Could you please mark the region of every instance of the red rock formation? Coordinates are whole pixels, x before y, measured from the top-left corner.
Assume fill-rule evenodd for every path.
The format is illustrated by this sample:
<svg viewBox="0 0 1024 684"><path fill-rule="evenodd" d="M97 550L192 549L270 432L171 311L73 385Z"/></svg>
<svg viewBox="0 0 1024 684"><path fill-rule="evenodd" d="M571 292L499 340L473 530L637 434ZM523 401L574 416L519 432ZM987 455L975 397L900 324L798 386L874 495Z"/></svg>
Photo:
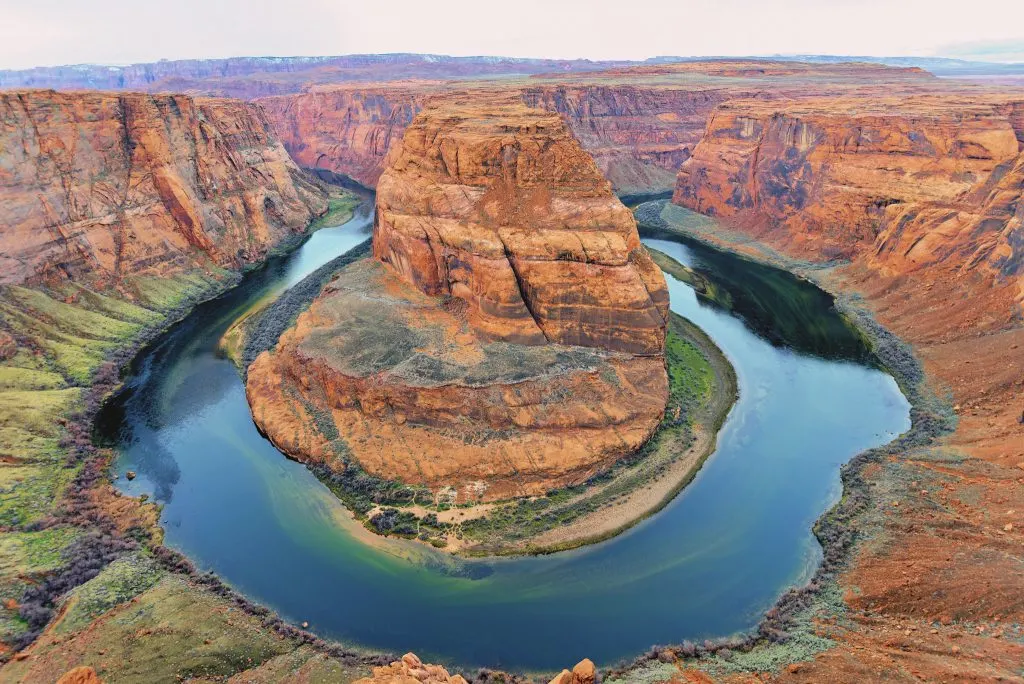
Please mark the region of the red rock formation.
<svg viewBox="0 0 1024 684"><path fill-rule="evenodd" d="M507 89L506 93L520 93L528 105L563 115L577 138L618 192L642 192L672 188L677 169L700 139L709 111L726 97L724 91L712 89L691 89L616 85L544 85ZM401 82L377 85L359 84L311 88L307 93L259 99L290 154L301 166L325 169L349 176L368 186L375 186L384 166L385 157L425 102L432 96L461 87L437 82Z"/></svg>
<svg viewBox="0 0 1024 684"><path fill-rule="evenodd" d="M529 105L561 114L583 146L594 158L602 172L618 192L646 192L672 188L678 168L687 158L702 136L707 118L711 110L729 95L720 89L649 86L621 84L548 85L528 87L523 90L523 99Z"/></svg>
<svg viewBox="0 0 1024 684"><path fill-rule="evenodd" d="M870 263L884 271L903 272L927 265L950 262L969 269L983 262L996 269L1017 268L1021 258L1009 235L1020 223L1013 220L1020 188L1020 142L1011 115L1019 104L999 98L994 103L956 96L923 96L888 100L856 98L779 102L731 101L720 106L711 117L706 136L680 171L674 201L678 204L743 225L757 235L772 234L796 252L819 257L850 257L871 252Z"/></svg>
<svg viewBox="0 0 1024 684"><path fill-rule="evenodd" d="M400 141L404 131L429 95L441 88L440 84L410 82L376 86L372 84L313 88L299 95L264 98L259 101L291 156L301 166L343 173L368 186L375 186L382 170L384 159L394 143Z"/></svg>
<svg viewBox="0 0 1024 684"><path fill-rule="evenodd" d="M0 94L0 149L4 149L4 164L0 169L0 209L5 223L0 235L0 283L35 282L52 278L92 279L117 287L125 277L180 272L200 264L234 268L259 260L281 239L304 230L310 219L327 208L323 193L305 179L273 134L259 107L231 100L197 100L184 96L116 95L96 93L63 94L50 91L27 91Z"/></svg>
<svg viewBox="0 0 1024 684"><path fill-rule="evenodd" d="M468 304L472 324L496 339L531 344L549 342L597 347L640 354L662 354L669 297L662 274L641 246L632 213L616 199L591 158L580 147L559 116L513 103L476 105L468 98L456 102L451 99L425 109L408 129L379 183L373 254L426 294L456 296Z"/></svg>
<svg viewBox="0 0 1024 684"><path fill-rule="evenodd" d="M79 666L65 673L57 682L57 684L102 684L102 681L92 667L84 666Z"/></svg>
<svg viewBox="0 0 1024 684"><path fill-rule="evenodd" d="M372 675L355 681L354 684L466 684L466 680L459 674L452 675L442 666L425 664L413 653L407 653L398 661L393 662L387 666L373 668ZM595 684L597 680L597 672L593 662L585 658L575 666L572 671L564 670L552 680L550 684Z"/></svg>
<svg viewBox="0 0 1024 684"><path fill-rule="evenodd" d="M407 653L398 661L393 662L389 665L380 667L374 667L371 676L356 680L353 684L466 684L465 678L458 674L452 675L444 668L438 665L424 664L414 653Z"/></svg>
<svg viewBox="0 0 1024 684"><path fill-rule="evenodd" d="M575 665L572 671L564 670L553 678L549 684L595 684L597 681L597 675L596 668L593 662L588 659L584 659Z"/></svg>
<svg viewBox="0 0 1024 684"><path fill-rule="evenodd" d="M619 193L669 190L674 184L676 171L702 137L709 112L725 99L740 97L776 97L828 93L859 85L926 85L936 80L924 71L865 64L814 65L788 62L753 62L740 60L654 65L590 73L561 73L533 77L528 85L494 82L402 82L382 84L352 84L316 87L306 92L262 100L288 150L304 166L313 166L352 176L366 185L375 185L390 145L401 139L401 132L430 95L455 91L519 94L528 105L561 114L584 147Z"/></svg>
<svg viewBox="0 0 1024 684"><path fill-rule="evenodd" d="M1020 94L949 87L945 94L883 98L871 93L843 99L780 103L729 102L715 111L707 135L681 169L674 202L719 216L724 223L801 258L822 261L843 254L850 262L817 275L831 289L857 292L879 321L911 343L926 369L930 387L951 393L957 428L931 446L915 447L865 467L863 474L871 492L870 514L858 522L863 538L885 542L860 545L843 582L853 621L834 632L839 643L809 663L792 668L782 681L856 681L888 675L934 680L953 678L1013 678L1021 663L1022 646L1005 637L1024 619L1024 584L1020 522L1024 504L1024 441L1021 430L1024 389L1024 154ZM731 246L746 250L751 241L722 236Z"/></svg>
<svg viewBox="0 0 1024 684"><path fill-rule="evenodd" d="M280 449L300 460L318 462L340 470L350 457L374 476L426 485L461 500L493 499L536 494L585 480L643 444L659 423L668 397L663 352L668 299L664 279L640 244L631 213L621 205L560 118L509 99L474 104L455 98L432 104L410 126L379 183L374 252L380 259L345 268L281 339L275 351L261 354L248 371L247 392L255 420Z"/></svg>

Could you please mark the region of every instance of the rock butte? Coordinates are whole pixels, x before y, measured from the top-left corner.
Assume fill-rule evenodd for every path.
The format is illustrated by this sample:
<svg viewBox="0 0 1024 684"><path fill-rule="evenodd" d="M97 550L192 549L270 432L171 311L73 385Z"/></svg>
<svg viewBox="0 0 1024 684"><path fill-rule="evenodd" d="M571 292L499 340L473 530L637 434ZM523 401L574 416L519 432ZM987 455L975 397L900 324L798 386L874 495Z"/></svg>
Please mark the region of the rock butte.
<svg viewBox="0 0 1024 684"><path fill-rule="evenodd" d="M659 424L667 399L664 342L668 300L664 278L639 242L635 221L558 115L527 107L515 99L452 98L435 100L418 115L391 156L378 186L373 259L343 269L280 341L276 351L262 354L248 370L247 392L256 421L280 449L298 459L342 469L349 455L372 475L444 489L458 499L494 499L536 494L585 480L643 444Z"/></svg>

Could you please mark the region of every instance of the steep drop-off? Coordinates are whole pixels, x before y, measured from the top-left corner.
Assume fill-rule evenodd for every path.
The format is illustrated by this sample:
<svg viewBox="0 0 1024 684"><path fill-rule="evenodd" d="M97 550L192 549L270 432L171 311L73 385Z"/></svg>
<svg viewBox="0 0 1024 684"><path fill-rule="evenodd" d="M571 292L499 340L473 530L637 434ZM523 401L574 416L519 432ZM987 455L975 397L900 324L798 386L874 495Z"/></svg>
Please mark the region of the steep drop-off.
<svg viewBox="0 0 1024 684"><path fill-rule="evenodd" d="M676 172L702 137L710 111L725 100L744 97L779 98L838 93L851 88L926 87L936 80L924 71L862 64L817 65L739 60L683 63L622 68L603 72L547 74L517 81L409 81L380 84L354 84L311 87L305 92L261 99L289 152L302 165L346 174L367 185L375 185L387 153L428 97L447 92L465 92L484 97L499 94L521 97L526 104L562 115L585 150L590 153L618 193L665 191L674 185Z"/></svg>
<svg viewBox="0 0 1024 684"><path fill-rule="evenodd" d="M384 159L393 145L400 141L405 128L409 125L427 97L443 88L441 83L411 82L388 84L384 86L365 85L317 87L298 95L264 98L259 101L291 156L301 166L342 173L368 186L374 187L383 169Z"/></svg>
<svg viewBox="0 0 1024 684"><path fill-rule="evenodd" d="M729 101L712 114L705 137L680 172L673 201L694 210L740 223L758 235L772 233L795 251L818 257L851 257L870 254L869 263L884 270L904 272L922 266L951 263L970 268L983 263L1009 274L1020 270L1021 245L1011 245L1021 181L1020 124L1012 115L1019 103L993 95L989 101L951 95L882 100L851 97L788 102Z"/></svg>
<svg viewBox="0 0 1024 684"><path fill-rule="evenodd" d="M62 94L48 90L0 94L0 147L4 152L0 175L0 212L5 220L0 236L0 283L31 283L71 280L131 291L126 281L139 276L176 275L198 266L236 269L261 259L281 240L305 230L310 220L328 207L323 191L306 179L277 140L258 106L230 100L195 100L186 96L88 93Z"/></svg>
<svg viewBox="0 0 1024 684"><path fill-rule="evenodd" d="M728 102L715 111L705 137L680 171L674 202L714 216L743 235L721 230L701 232L702 237L775 259L748 235L801 260L834 261L834 268L806 271L832 291L856 293L880 322L912 344L927 373L926 390L950 399L950 421L917 414L917 429L935 441L916 444L865 466L853 481L871 498L855 526L861 542L842 582L855 621L833 631L840 644L783 679L800 681L937 680L954 676L999 678L1020 673L1019 625L1024 618L1024 581L1021 538L1024 503L1024 404L1024 186L1020 97L1013 93L972 91L967 98L956 94L883 100L868 98L780 103ZM915 385L919 378L911 371L903 380Z"/></svg>
<svg viewBox="0 0 1024 684"><path fill-rule="evenodd" d="M562 85L545 83L534 86L509 85L498 92L520 96L527 105L563 115L577 138L618 192L643 192L665 190L673 186L677 169L700 139L709 112L727 96L718 89L690 89L615 85ZM466 84L431 82L401 82L382 85L354 85L317 87L300 94L259 99L290 154L301 166L340 172L373 187L383 171L385 156L430 97L453 91L465 91ZM493 96L493 85L476 92L483 97Z"/></svg>
<svg viewBox="0 0 1024 684"><path fill-rule="evenodd" d="M581 482L642 445L660 422L667 398L664 345L668 299L664 279L639 242L635 222L558 116L523 106L516 98L487 101L450 98L436 102L419 114L393 153L378 188L373 254L379 259L344 268L272 352L263 353L249 369L247 391L256 421L282 450L297 458L342 470L355 464L377 477L425 486L458 500L487 500L542 493L554 487Z"/></svg>
<svg viewBox="0 0 1024 684"><path fill-rule="evenodd" d="M120 386L119 370L131 353L198 302L236 283L239 271L306 230L311 218L327 210L326 192L305 178L278 142L258 107L230 100L204 101L181 96L25 91L0 95L0 508L0 541L5 559L0 570L0 661L31 642L56 614L56 603L108 566L145 574L151 563L132 564L142 543L160 552L159 511L145 500L118 496L108 471L113 452L94 446L92 422L102 402ZM201 622L214 596L197 586L186 588L190 627ZM45 673L0 676L4 681L53 681L76 664L44 664ZM152 586L133 574L135 594ZM27 540L49 550L44 555L30 553Z"/></svg>

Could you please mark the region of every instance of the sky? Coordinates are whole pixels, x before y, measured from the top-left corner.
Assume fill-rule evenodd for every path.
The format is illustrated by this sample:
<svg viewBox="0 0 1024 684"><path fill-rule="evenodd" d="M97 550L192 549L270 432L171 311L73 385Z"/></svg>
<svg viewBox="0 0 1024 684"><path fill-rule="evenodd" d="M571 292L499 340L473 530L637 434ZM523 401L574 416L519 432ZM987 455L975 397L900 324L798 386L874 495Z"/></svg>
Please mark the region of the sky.
<svg viewBox="0 0 1024 684"><path fill-rule="evenodd" d="M655 0L510 0L502 2L483 0L103 0L0 0L0 68L83 63L122 64L169 59L267 55L279 56L398 52L601 59L641 59L654 56L809 54L947 56L996 61L1024 61L1024 0Z"/></svg>

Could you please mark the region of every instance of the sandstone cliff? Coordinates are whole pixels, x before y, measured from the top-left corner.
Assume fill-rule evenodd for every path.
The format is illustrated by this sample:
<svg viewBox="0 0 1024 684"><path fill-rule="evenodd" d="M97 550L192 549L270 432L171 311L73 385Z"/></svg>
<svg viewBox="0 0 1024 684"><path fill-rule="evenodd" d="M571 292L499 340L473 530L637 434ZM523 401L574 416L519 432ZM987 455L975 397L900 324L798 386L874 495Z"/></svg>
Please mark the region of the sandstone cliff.
<svg viewBox="0 0 1024 684"><path fill-rule="evenodd" d="M504 94L519 94L527 105L563 115L583 148L592 155L605 176L619 192L646 192L672 188L677 170L700 139L709 112L728 95L723 90L703 88L691 89L635 86L626 84L598 85L564 85L543 83L535 86L504 88ZM385 156L430 97L448 92L465 90L465 84L447 84L439 82L400 82L396 83L315 87L304 93L259 99L289 152L301 166L326 169L347 175L366 185L374 187L384 167Z"/></svg>
<svg viewBox="0 0 1024 684"><path fill-rule="evenodd" d="M288 150L300 164L346 174L368 185L374 185L382 170L386 154L427 99L440 93L463 92L487 96L496 93L520 96L526 104L562 115L581 144L619 193L662 191L673 187L676 172L700 140L710 112L722 101L744 97L777 98L836 93L852 87L925 87L936 79L918 69L900 69L868 64L810 64L735 60L635 66L596 73L563 73L533 76L529 82L465 81L415 81L317 86L302 92L261 100Z"/></svg>
<svg viewBox="0 0 1024 684"><path fill-rule="evenodd" d="M531 344L548 342L596 347L639 354L661 354L669 299L662 274L641 246L632 213L618 201L591 158L583 151L559 116L507 101L497 106L460 98L427 108L408 129L379 183L373 254L426 294L455 296L467 303L471 324L496 339Z"/></svg>
<svg viewBox="0 0 1024 684"><path fill-rule="evenodd" d="M384 159L394 143L398 142L427 97L441 89L441 84L409 82L376 86L372 85L317 87L299 95L264 98L259 101L292 158L301 166L328 170L347 175L365 185L374 187L383 169Z"/></svg>
<svg viewBox="0 0 1024 684"><path fill-rule="evenodd" d="M680 171L674 202L717 216L727 229L704 234L733 248L765 254L750 235L788 255L819 262L844 257L834 268L807 271L831 290L852 293L882 323L912 345L927 374L927 388L914 415L917 429L935 439L870 462L857 476L867 485L869 511L855 523L863 540L842 583L857 626L836 631L840 642L813 662L791 667L789 681L850 681L870 679L882 672L910 672L917 678L1012 676L1021 658L1020 645L1008 637L1024 617L1020 511L1024 511L1024 404L1024 201L1020 93L947 86L944 91L885 98L873 92L837 99L810 98L800 102L728 102L715 110L707 134ZM927 392L950 397L950 406L936 409ZM910 388L916 386L916 370L901 369ZM936 419L931 413L955 412L955 420Z"/></svg>
<svg viewBox="0 0 1024 684"><path fill-rule="evenodd" d="M351 459L373 476L426 486L459 500L487 500L535 494L585 480L643 444L661 420L668 392L663 352L668 299L664 279L640 244L634 220L558 116L524 106L516 98L484 101L451 98L431 104L410 125L379 183L373 253L379 258L345 268L281 339L275 351L262 354L249 369L247 391L255 420L280 448L296 458L344 471Z"/></svg>
<svg viewBox="0 0 1024 684"><path fill-rule="evenodd" d="M711 116L705 138L680 170L674 200L678 204L743 225L757 235L772 234L796 252L824 258L865 256L869 263L887 273L939 265L969 269L983 265L1009 275L1020 272L1022 247L1014 236L1021 224L1017 206L1021 185L1021 123L1016 117L1021 103L996 96L989 103L970 97L928 95L896 99L863 98L813 99L794 102L731 101L720 106Z"/></svg>
<svg viewBox="0 0 1024 684"><path fill-rule="evenodd" d="M323 192L307 181L275 137L259 107L232 100L197 100L184 96L26 91L0 94L0 147L4 152L0 175L0 210L5 222L0 234L0 283L19 283L70 279L121 288L127 277L179 273L198 266L236 268L261 259L282 239L304 231L310 219L327 209Z"/></svg>

